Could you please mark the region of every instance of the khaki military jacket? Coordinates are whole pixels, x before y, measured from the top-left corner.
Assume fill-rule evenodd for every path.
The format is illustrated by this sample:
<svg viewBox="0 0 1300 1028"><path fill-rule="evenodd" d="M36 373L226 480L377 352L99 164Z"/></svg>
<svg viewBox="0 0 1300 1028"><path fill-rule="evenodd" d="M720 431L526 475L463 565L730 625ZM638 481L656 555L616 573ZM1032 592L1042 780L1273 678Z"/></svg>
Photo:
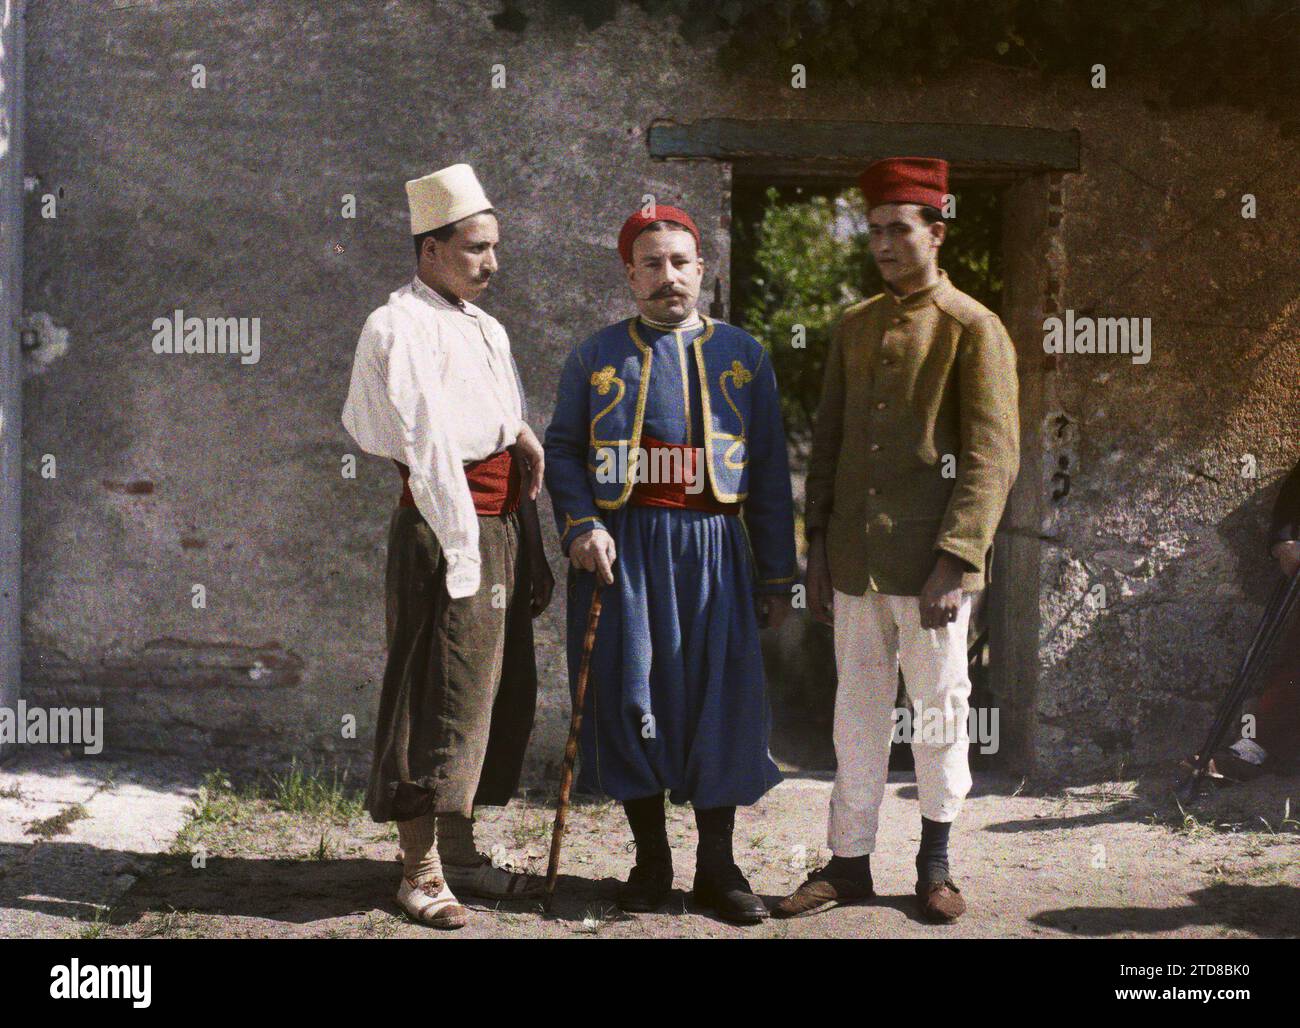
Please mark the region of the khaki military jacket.
<svg viewBox="0 0 1300 1028"><path fill-rule="evenodd" d="M957 557L966 568L961 587L972 591L987 585L994 534L1019 467L1018 387L1014 346L997 315L955 287L942 270L938 282L900 300L890 290L848 308L836 325L829 350L806 484L805 526L809 538L824 532L832 580L836 590L860 596L869 590L896 595L919 595L941 551Z"/></svg>

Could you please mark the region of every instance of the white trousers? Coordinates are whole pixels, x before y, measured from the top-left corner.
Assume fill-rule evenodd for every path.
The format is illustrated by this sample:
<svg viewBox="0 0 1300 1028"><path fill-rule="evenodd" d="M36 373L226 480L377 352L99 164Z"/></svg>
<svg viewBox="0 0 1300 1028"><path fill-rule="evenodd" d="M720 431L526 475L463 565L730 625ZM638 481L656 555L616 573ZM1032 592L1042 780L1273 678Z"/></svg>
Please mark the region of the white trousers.
<svg viewBox="0 0 1300 1028"><path fill-rule="evenodd" d="M835 591L833 605L835 647L838 677L833 732L837 771L831 796L828 841L833 854L844 857L862 856L875 850L879 811L886 783L900 664L911 705L912 743L920 810L923 817L937 822L953 822L972 784L968 759L968 718L970 686L967 665L967 633L974 593L964 593L957 620L939 629L921 629L918 597L867 593L857 596Z"/></svg>

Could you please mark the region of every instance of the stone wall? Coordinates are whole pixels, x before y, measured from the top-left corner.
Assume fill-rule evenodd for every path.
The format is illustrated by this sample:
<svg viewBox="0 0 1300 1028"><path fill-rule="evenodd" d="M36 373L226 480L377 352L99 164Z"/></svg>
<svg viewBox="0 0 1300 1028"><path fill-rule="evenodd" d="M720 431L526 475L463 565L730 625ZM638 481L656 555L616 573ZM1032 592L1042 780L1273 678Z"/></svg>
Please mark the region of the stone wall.
<svg viewBox="0 0 1300 1028"><path fill-rule="evenodd" d="M977 65L938 81L870 91L823 83L812 66L807 89L789 88L789 68L754 67L738 80L721 76L707 38L685 43L632 7L595 33L535 2L524 34L493 30L494 3L149 3L111 6L48 0L28 12L28 175L38 179L27 209L25 307L40 333L25 388L24 693L30 701L104 704L109 747L183 751L212 762L243 763L310 755L365 762L383 662L382 553L398 478L385 462L361 455L356 480L339 473L352 445L338 422L357 334L367 314L413 272L402 181L448 163L472 162L502 214L501 275L481 302L509 329L538 429L547 421L567 347L631 309L614 246L619 223L649 193L698 213L711 272L728 261L725 168L710 162L652 162L644 138L652 119L720 116L1010 124L1080 129L1084 167L1055 185L1033 228L1007 232L1041 247L1008 315L1041 406L1026 429L1032 523L1018 525L1019 585L1040 584L1037 626L1024 617L1014 689L1022 704L1023 766L1080 777L1179 753L1231 673L1268 583L1261 533L1277 479L1300 454L1300 303L1288 214L1297 204L1297 148L1266 118L1228 110L1163 111L1150 105L1151 85L1112 79L1108 89ZM1144 366L1120 356L1044 356L1032 329L1051 306L1153 318L1154 357ZM180 307L188 316L260 318L260 361L153 353L151 323ZM543 698L530 761L534 778L559 756L566 719L561 590L537 629ZM545 501L542 509L558 581L564 575ZM1258 196L1258 219L1240 218L1242 193ZM58 218L41 218L39 197L58 194ZM1254 455L1258 477L1241 477L1241 455ZM356 219L340 217L344 194L356 197ZM347 714L359 721L356 740L339 731ZM1107 587L1105 607L1086 597L1097 582ZM206 609L191 605L194 584L206 587Z"/></svg>

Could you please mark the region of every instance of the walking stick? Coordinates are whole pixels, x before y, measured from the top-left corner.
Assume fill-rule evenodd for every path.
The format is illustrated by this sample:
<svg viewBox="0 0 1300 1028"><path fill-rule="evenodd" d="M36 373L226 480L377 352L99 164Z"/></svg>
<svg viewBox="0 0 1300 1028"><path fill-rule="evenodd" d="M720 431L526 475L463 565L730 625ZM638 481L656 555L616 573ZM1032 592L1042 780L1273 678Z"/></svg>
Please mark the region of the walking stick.
<svg viewBox="0 0 1300 1028"><path fill-rule="evenodd" d="M1274 588L1236 678L1219 708L1204 743L1194 759L1192 773L1177 787L1177 795L1184 803L1195 799L1214 753L1232 724L1233 715L1242 702L1251 695L1255 683L1265 667L1272 649L1300 598L1300 571L1288 579L1284 579Z"/></svg>
<svg viewBox="0 0 1300 1028"><path fill-rule="evenodd" d="M570 729L565 749L559 796L554 823L543 904L544 911L550 913L558 879L561 847L565 830L574 766L576 758L593 648L601 611L603 585L597 576L588 616L578 677L572 707Z"/></svg>

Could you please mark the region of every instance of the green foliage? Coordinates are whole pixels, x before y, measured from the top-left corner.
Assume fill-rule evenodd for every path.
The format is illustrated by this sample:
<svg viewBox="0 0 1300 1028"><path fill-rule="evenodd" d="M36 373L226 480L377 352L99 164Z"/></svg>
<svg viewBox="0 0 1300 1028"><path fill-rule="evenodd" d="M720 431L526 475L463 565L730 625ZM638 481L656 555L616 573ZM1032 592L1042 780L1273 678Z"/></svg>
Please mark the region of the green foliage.
<svg viewBox="0 0 1300 1028"><path fill-rule="evenodd" d="M322 770L308 770L298 765L295 758L286 772L267 774L263 781L236 788L228 774L220 769L208 773L199 789L191 817L191 824L236 824L249 815L258 800L268 800L283 811L333 819L356 816L363 811L363 798L348 785L348 773L335 768L328 775Z"/></svg>
<svg viewBox="0 0 1300 1028"><path fill-rule="evenodd" d="M348 774L335 768L328 779L319 771L308 771L299 767L294 759L286 775L271 775L271 799L281 810L338 819L358 816L363 809L362 797L348 786Z"/></svg>
<svg viewBox="0 0 1300 1028"><path fill-rule="evenodd" d="M742 296L732 296L738 320L771 353L781 389L787 431L797 450L805 450L818 396L831 329L843 309L878 290L879 280L860 235L846 238L834 231L839 206L835 198L819 196L784 203L780 191L771 186L766 192L766 203L755 231L737 224L737 251L743 248L752 233L752 270ZM792 346L795 326L803 326L803 348Z"/></svg>
<svg viewBox="0 0 1300 1028"><path fill-rule="evenodd" d="M753 197L737 190L734 259L737 272L733 304L736 320L771 352L781 389L785 426L797 458L806 456L832 328L847 307L881 291L883 286L867 247L865 207L856 187L822 194L771 187ZM940 261L956 286L996 310L1002 283L997 242L1000 228L998 193L990 189L969 188L957 193L957 217L950 222ZM796 326L804 327L803 346L793 345Z"/></svg>
<svg viewBox="0 0 1300 1028"><path fill-rule="evenodd" d="M1115 74L1141 77L1154 84L1172 106L1217 103L1268 110L1281 117L1293 118L1294 98L1300 95L1300 6L1293 0L887 0L731 0L704 6L692 0L629 0L693 44L718 46L721 66L736 73L803 63L814 76L870 82L934 76L970 59L1086 78L1094 64L1104 64L1113 83ZM593 30L617 17L620 0L548 0L543 7ZM492 20L498 29L523 32L529 23L517 0L503 0L503 10Z"/></svg>
<svg viewBox="0 0 1300 1028"><path fill-rule="evenodd" d="M192 822L205 823L216 823L232 819L240 805L240 799L226 773L220 769L214 769L205 776L202 784L199 788L191 818Z"/></svg>

